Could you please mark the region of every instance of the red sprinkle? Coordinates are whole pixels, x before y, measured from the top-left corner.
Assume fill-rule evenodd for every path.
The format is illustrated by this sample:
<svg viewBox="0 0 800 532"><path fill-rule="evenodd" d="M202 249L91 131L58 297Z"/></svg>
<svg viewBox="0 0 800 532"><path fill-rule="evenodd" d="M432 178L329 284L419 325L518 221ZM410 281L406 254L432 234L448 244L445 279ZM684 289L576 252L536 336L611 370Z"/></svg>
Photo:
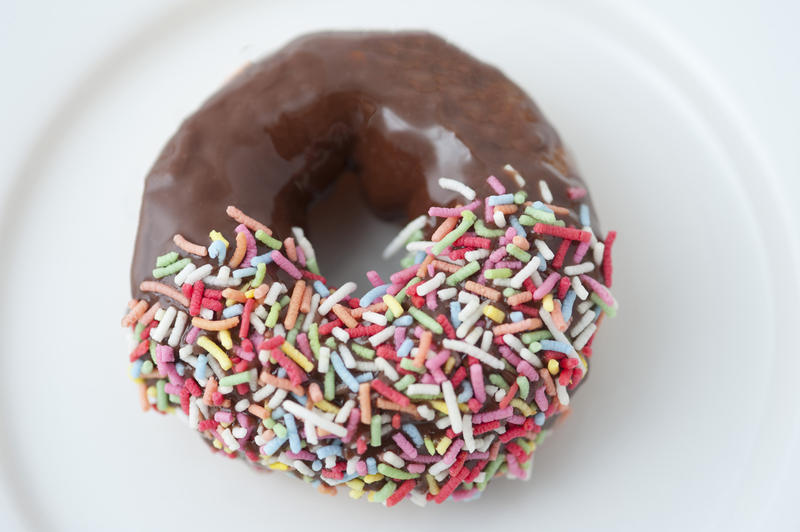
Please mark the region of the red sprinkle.
<svg viewBox="0 0 800 532"><path fill-rule="evenodd" d="M408 479L402 483L392 495L386 499L386 506L391 507L397 504L405 498L411 491L416 485L416 481L413 479Z"/></svg>
<svg viewBox="0 0 800 532"><path fill-rule="evenodd" d="M563 239L557 251L551 264L551 268L557 269L561 268L566 255L570 246L571 240Z"/></svg>
<svg viewBox="0 0 800 532"><path fill-rule="evenodd" d="M253 309L255 303L255 299L249 298L245 304L243 312L241 316L239 335L240 338L247 338L249 332L250 320L250 316Z"/></svg>
<svg viewBox="0 0 800 532"><path fill-rule="evenodd" d="M561 238L583 242L589 242L591 238L591 233L579 229L562 227L540 223L536 223L533 227L533 232L541 234L545 234Z"/></svg>
<svg viewBox="0 0 800 532"><path fill-rule="evenodd" d="M319 326L319 334L323 336L329 335L334 328L342 326L343 322L338 318L325 324Z"/></svg>
<svg viewBox="0 0 800 532"><path fill-rule="evenodd" d="M359 326L346 330L351 338L356 338L366 336L371 336L383 330L385 326L374 324L366 326Z"/></svg>
<svg viewBox="0 0 800 532"><path fill-rule="evenodd" d="M487 249L491 249L492 245L492 241L488 238L473 236L460 236L453 244L454 247L464 246L478 248Z"/></svg>
<svg viewBox="0 0 800 532"><path fill-rule="evenodd" d="M603 276L607 287L612 287L612 282L613 268L611 252L617 234L616 231L609 231L604 242L603 263Z"/></svg>
<svg viewBox="0 0 800 532"><path fill-rule="evenodd" d="M456 334L455 330L452 325L449 321L443 314L439 314L436 318L437 323L441 325L444 331L444 332L448 339L456 339Z"/></svg>
<svg viewBox="0 0 800 532"><path fill-rule="evenodd" d="M379 379L374 379L371 383L371 388L391 401L403 406L410 406L410 400L408 397L389 386Z"/></svg>
<svg viewBox="0 0 800 532"><path fill-rule="evenodd" d="M193 287L191 300L190 307L189 311L191 316L199 316L200 311L204 289L204 284L202 280L198 280Z"/></svg>

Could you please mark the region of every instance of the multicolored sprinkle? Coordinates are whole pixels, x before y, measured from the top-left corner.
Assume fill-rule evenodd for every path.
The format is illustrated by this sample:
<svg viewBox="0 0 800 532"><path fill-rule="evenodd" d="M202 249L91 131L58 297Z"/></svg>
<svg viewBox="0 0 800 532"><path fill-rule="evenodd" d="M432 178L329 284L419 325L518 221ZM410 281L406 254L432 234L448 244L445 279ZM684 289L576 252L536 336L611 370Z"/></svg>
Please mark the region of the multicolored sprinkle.
<svg viewBox="0 0 800 532"><path fill-rule="evenodd" d="M122 325L132 329L136 343L129 358L143 409L162 413L181 412L214 448L232 458L241 457L257 467L290 472L331 495L344 486L352 496L392 506L407 498L417 504L476 498L495 477L529 478L534 452L588 371L591 345L602 318L616 314L617 304L610 291L612 274L611 249L617 233L609 232L604 243L593 232L583 189L568 189L572 207L556 206L546 182L540 182L540 200L527 199L522 176L507 165L512 192L494 175L486 181L495 194L484 198L458 180L440 179L439 186L462 194L467 204L433 208L407 225L384 251L385 258L404 248L410 253L386 283L376 272L368 272L369 288L360 290L353 281L333 288L319 272L313 248L301 229L282 241L267 227L231 205L226 213L238 223L233 239L211 229L207 248L175 234L175 247L156 259L152 278L138 287L148 297L131 301ZM566 224L564 214L581 223L581 228Z"/></svg>

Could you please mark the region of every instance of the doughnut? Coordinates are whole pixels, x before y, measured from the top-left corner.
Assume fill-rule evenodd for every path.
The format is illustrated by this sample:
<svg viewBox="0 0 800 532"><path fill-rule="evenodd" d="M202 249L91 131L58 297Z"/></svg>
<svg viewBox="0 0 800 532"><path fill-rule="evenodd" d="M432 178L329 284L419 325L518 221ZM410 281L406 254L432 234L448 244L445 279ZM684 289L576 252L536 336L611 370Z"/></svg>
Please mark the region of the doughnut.
<svg viewBox="0 0 800 532"><path fill-rule="evenodd" d="M345 488L350 496L392 506L405 499L420 505L478 498L495 477L529 478L535 450L570 409L571 398L587 377L597 328L618 309L611 291L613 231L602 234L587 189L555 131L529 97L499 70L479 61L440 38L427 33L316 33L297 39L260 62L247 66L185 121L164 148L145 181L131 274L132 297L121 323L134 334L130 371L143 409L182 415L216 453L243 460L261 471L281 470L308 482L327 495ZM355 173L364 202L381 218L405 220L406 225L382 252L387 257L404 252L398 270L387 279L366 267L366 281L330 284L305 230L309 205L323 195L344 170ZM341 234L341 254L357 235Z"/></svg>

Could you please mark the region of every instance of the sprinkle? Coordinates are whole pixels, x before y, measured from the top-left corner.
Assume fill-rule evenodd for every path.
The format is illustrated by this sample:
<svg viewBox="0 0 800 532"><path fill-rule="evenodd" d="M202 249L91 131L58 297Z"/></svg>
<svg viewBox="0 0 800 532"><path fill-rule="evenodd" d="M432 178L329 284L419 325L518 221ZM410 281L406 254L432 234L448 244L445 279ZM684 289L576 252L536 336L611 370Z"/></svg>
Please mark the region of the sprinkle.
<svg viewBox="0 0 800 532"><path fill-rule="evenodd" d="M411 235L415 232L425 227L428 221L428 217L423 215L416 218L407 224L390 242L383 251L382 255L383 259L387 259L400 250Z"/></svg>
<svg viewBox="0 0 800 532"><path fill-rule="evenodd" d="M272 235L272 231L266 226L243 213L241 210L233 206L228 206L226 210L227 215L239 223L244 225L253 231L262 231L268 235Z"/></svg>
<svg viewBox="0 0 800 532"><path fill-rule="evenodd" d="M212 331L222 331L236 327L239 323L239 317L233 317L222 320L208 320L198 317L192 317L192 326L205 330Z"/></svg>
<svg viewBox="0 0 800 532"><path fill-rule="evenodd" d="M275 263L288 274L292 277L298 280L302 278L302 274L281 252L277 250L273 250L270 255Z"/></svg>
<svg viewBox="0 0 800 532"><path fill-rule="evenodd" d="M320 305L318 309L318 313L323 316L327 314L332 310L333 306L341 301L355 291L357 287L356 283L352 282L347 282L338 289L328 296L326 298Z"/></svg>
<svg viewBox="0 0 800 532"><path fill-rule="evenodd" d="M581 230L544 224L540 223L536 223L533 227L533 231L540 234L545 234L561 238L565 238L571 240L576 240L584 243L589 241L591 237L591 233Z"/></svg>
<svg viewBox="0 0 800 532"><path fill-rule="evenodd" d="M197 345L203 348L215 358L224 371L232 368L232 363L225 351L223 350L209 338L205 336L201 336L196 340Z"/></svg>
<svg viewBox="0 0 800 532"><path fill-rule="evenodd" d="M454 351L461 352L474 357L486 364L496 369L503 369L504 365L502 361L486 352L471 344L458 340L444 339L442 342L443 347Z"/></svg>
<svg viewBox="0 0 800 532"><path fill-rule="evenodd" d="M501 297L501 293L495 290L484 285L479 284L472 281L467 281L464 285L464 289L487 298L493 301L500 301Z"/></svg>
<svg viewBox="0 0 800 532"><path fill-rule="evenodd" d="M282 407L294 416L341 438L345 437L347 433L345 427L334 423L314 412L305 408L293 401L286 400L282 403Z"/></svg>
<svg viewBox="0 0 800 532"><path fill-rule="evenodd" d="M408 312L412 317L424 327L428 329L435 334L443 334L443 327L434 319L424 312L414 307L409 307Z"/></svg>
<svg viewBox="0 0 800 532"><path fill-rule="evenodd" d="M456 192L464 196L467 201L474 201L476 194L474 190L463 183L459 181L447 178L440 178L438 181L439 186L443 189Z"/></svg>
<svg viewBox="0 0 800 532"><path fill-rule="evenodd" d="M189 299L179 291L162 283L154 281L144 281L139 284L139 289L144 292L156 292L171 298L185 307L189 306Z"/></svg>
<svg viewBox="0 0 800 532"><path fill-rule="evenodd" d="M431 251L435 255L441 254L444 249L449 246L469 229L476 220L475 214L468 210L461 213L462 219L458 226L449 233L440 241L434 244Z"/></svg>
<svg viewBox="0 0 800 532"><path fill-rule="evenodd" d="M207 255L207 251L205 247L188 241L181 234L177 234L173 236L173 241L175 245L184 251L191 254L203 257Z"/></svg>

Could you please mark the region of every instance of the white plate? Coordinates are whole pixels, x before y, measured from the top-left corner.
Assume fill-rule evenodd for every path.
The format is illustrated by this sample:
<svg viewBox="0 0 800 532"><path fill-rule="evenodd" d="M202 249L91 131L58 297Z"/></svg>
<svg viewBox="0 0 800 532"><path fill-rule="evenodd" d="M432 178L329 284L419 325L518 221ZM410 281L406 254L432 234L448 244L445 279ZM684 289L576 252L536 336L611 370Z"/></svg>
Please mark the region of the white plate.
<svg viewBox="0 0 800 532"><path fill-rule="evenodd" d="M81 530L206 530L296 528L354 529L359 521L382 530L465 530L530 526L543 530L671 530L677 527L743 529L778 520L768 510L797 461L788 452L796 442L798 393L792 382L799 369L793 337L798 262L777 186L757 151L697 72L641 22L618 9L577 2L540 2L469 11L458 2L405 2L379 8L372 2L341 1L328 4L254 3L225 9L222 3L184 6L152 24L96 67L31 151L2 214L3 249L0 320L4 327L0 398L3 405L2 480L18 519L33 528ZM531 93L571 146L590 184L605 227L617 229L615 292L622 305L619 318L606 324L597 342L593 375L575 401L575 413L538 452L532 483L499 481L476 503L390 511L342 496L325 498L303 484L280 475L258 475L242 465L212 455L178 419L139 413L134 386L125 378L127 346L118 324L127 296L127 274L143 176L160 148L179 122L241 64L308 30L333 28L429 28L441 33L478 56L501 67Z"/></svg>

